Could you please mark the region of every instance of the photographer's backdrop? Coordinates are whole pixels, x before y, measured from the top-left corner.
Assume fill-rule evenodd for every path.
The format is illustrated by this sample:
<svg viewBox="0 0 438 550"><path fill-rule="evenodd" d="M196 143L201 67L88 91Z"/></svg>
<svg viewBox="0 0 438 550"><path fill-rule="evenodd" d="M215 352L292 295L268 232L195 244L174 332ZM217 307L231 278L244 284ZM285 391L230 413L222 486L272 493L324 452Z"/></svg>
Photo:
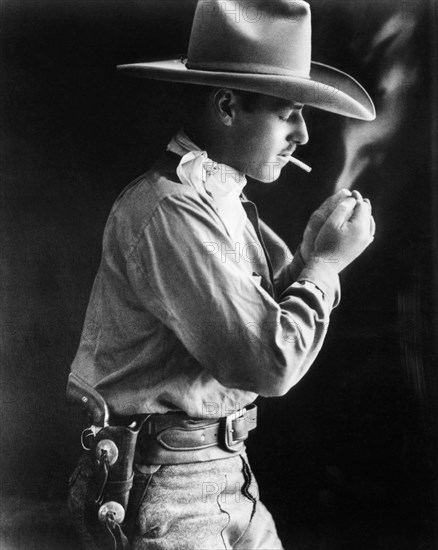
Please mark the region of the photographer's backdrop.
<svg viewBox="0 0 438 550"><path fill-rule="evenodd" d="M438 393L434 369L436 346L436 227L437 197L433 182L436 142L435 75L436 43L431 31L436 23L436 2L322 0L312 2L314 59L336 65L359 79L371 92L377 104L378 120L366 128L328 113L307 110L310 141L298 156L314 168L309 175L290 165L276 184L248 183L247 193L258 205L261 216L296 250L309 215L339 184L355 188L371 199L378 228L374 245L342 275L342 302L334 313L324 349L307 376L282 399L260 400L260 424L249 444L250 458L261 488L261 496L274 515L286 548L293 550L431 550L437 547L433 481L436 470L436 404ZM70 365L78 344L89 293L99 263L102 233L111 205L123 187L149 167L179 126L177 86L123 77L114 69L117 64L185 54L196 0L28 0L1 0L2 121L1 126L1 253L2 257L1 362L1 547L10 550L77 548L65 510L67 480L80 452L79 435L84 422L80 414L65 404L65 387Z"/></svg>

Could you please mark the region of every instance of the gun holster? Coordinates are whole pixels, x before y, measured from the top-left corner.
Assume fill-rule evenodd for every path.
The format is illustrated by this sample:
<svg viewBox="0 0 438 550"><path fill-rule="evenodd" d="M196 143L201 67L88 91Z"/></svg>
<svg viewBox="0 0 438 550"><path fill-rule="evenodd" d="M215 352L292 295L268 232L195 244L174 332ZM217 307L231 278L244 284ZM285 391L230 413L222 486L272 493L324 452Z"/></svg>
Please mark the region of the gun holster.
<svg viewBox="0 0 438 550"><path fill-rule="evenodd" d="M94 489L92 498L91 507L95 508L96 516L112 537L115 550L129 550L129 543L125 532L127 526L133 522L127 517L128 503L130 509L134 508L129 501L134 478L133 465L138 434L148 415L139 415L127 426L110 424L110 416L108 407L102 396L93 388L74 374L70 373L67 388L67 400L74 404L79 404L85 409L91 425L83 431L81 438L83 447L91 453L94 467Z"/></svg>

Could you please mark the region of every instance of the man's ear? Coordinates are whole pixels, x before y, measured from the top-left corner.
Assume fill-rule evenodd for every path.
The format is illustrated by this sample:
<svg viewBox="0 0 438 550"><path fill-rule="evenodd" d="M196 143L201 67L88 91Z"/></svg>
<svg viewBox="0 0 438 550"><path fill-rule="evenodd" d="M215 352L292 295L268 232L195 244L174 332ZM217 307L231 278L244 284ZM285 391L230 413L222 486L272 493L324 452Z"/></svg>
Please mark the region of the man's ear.
<svg viewBox="0 0 438 550"><path fill-rule="evenodd" d="M219 120L223 125L227 126L231 126L235 117L236 112L237 98L233 90L225 88L219 88L213 95L213 103L214 111Z"/></svg>

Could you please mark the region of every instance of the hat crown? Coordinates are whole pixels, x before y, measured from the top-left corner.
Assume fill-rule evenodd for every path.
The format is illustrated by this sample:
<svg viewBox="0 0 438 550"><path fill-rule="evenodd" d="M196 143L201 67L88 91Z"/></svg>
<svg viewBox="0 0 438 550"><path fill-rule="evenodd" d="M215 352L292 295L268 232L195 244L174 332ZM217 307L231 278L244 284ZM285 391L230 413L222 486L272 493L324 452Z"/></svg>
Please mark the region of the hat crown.
<svg viewBox="0 0 438 550"><path fill-rule="evenodd" d="M293 1L277 0L199 0L197 5L191 33L186 67L190 69L233 72L283 75L309 78L311 62L311 17L309 4L301 0Z"/></svg>

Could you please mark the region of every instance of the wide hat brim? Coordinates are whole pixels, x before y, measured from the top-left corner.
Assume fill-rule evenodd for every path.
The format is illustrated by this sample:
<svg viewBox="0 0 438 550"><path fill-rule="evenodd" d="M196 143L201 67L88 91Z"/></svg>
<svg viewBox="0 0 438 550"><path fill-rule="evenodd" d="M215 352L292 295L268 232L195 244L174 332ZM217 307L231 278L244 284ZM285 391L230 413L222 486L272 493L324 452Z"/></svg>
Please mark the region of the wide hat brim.
<svg viewBox="0 0 438 550"><path fill-rule="evenodd" d="M374 120L376 116L375 107L368 93L357 81L346 73L327 65L312 61L309 78L277 74L214 71L210 70L189 69L181 59L171 59L169 60L119 65L118 69L133 76L166 81L231 88L279 97L345 116L368 121Z"/></svg>

